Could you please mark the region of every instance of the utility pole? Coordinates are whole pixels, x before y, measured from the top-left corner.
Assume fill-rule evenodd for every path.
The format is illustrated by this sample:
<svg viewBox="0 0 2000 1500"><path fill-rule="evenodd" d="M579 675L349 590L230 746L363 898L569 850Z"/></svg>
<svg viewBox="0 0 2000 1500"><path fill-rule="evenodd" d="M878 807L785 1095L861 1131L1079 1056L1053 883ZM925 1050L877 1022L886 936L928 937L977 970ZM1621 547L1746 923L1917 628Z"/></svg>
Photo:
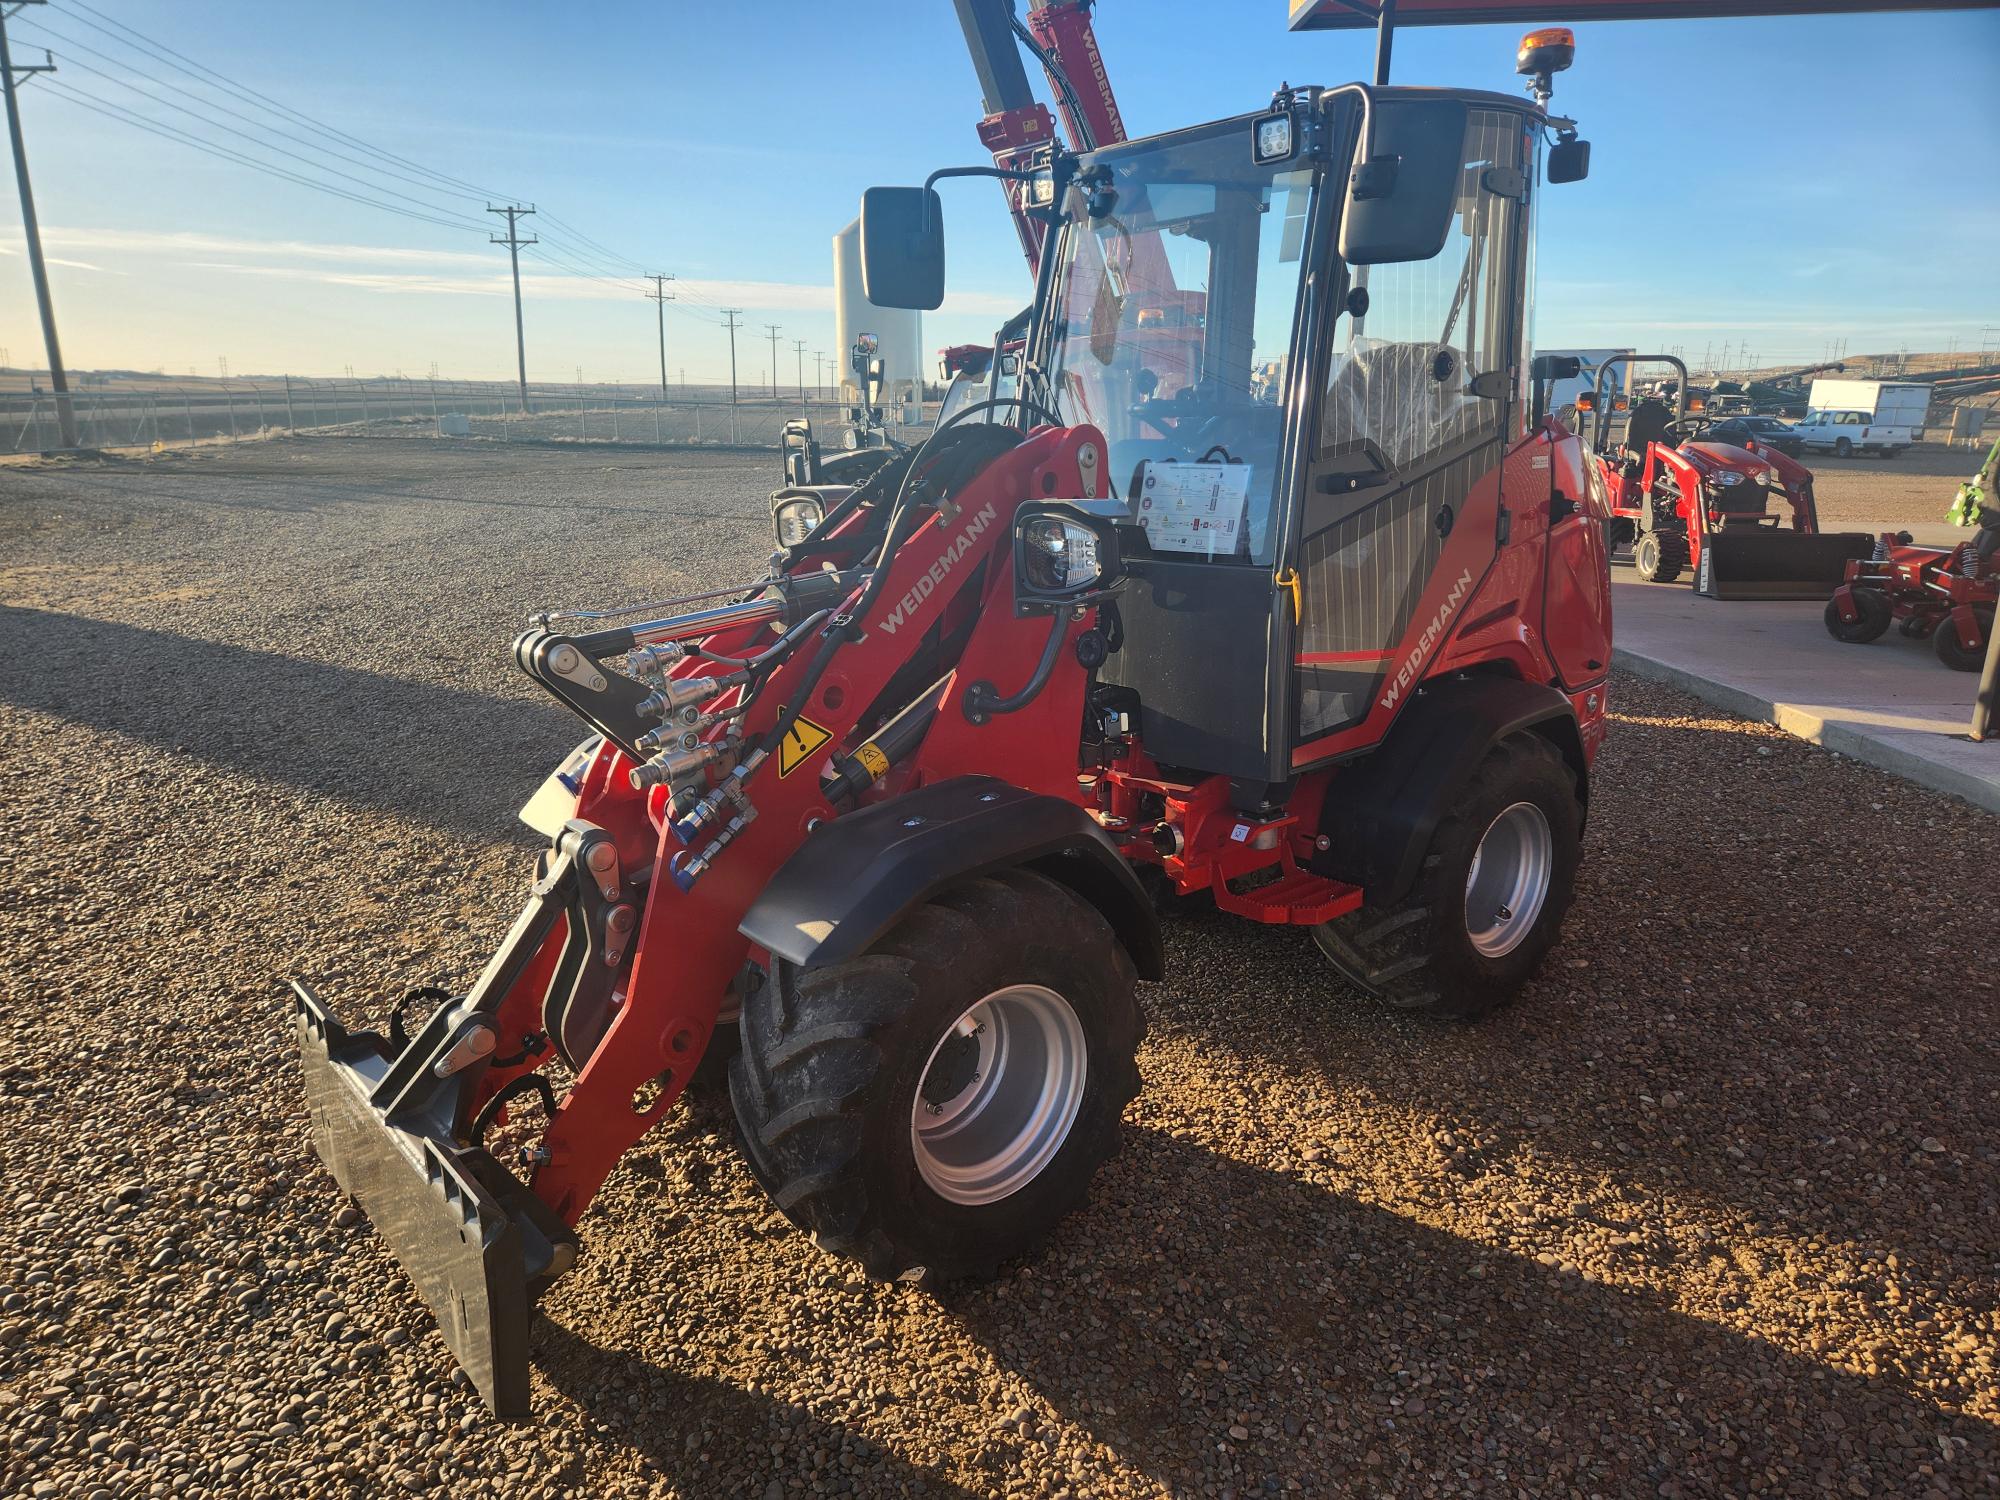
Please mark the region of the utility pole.
<svg viewBox="0 0 2000 1500"><path fill-rule="evenodd" d="M823 366L825 356L823 351L815 351L814 356L816 365L815 388L815 399L822 395L824 389Z"/></svg>
<svg viewBox="0 0 2000 1500"><path fill-rule="evenodd" d="M524 414L529 410L525 367L525 345L518 257L519 248L538 242L538 237L521 238L517 232L518 219L535 213L535 208L513 205L501 208L488 206L486 212L505 216L508 225L506 237L490 236L492 243L506 245L510 251L516 319L518 385L521 409Z"/></svg>
<svg viewBox="0 0 2000 1500"><path fill-rule="evenodd" d="M771 387L771 393L774 400L777 396L777 378L778 336L780 332L780 325L766 325L772 346Z"/></svg>
<svg viewBox="0 0 2000 1500"><path fill-rule="evenodd" d="M806 393L803 375L803 361L806 344L805 339L795 340L795 350L798 360L799 398L802 404L806 398Z"/></svg>
<svg viewBox="0 0 2000 1500"><path fill-rule="evenodd" d="M735 334L739 325L736 320L743 309L722 309L723 315L728 319L727 326L730 337L730 374L731 404L736 405L738 401L737 380L737 366Z"/></svg>
<svg viewBox="0 0 2000 1500"><path fill-rule="evenodd" d="M0 5L0 92L4 92L25 237L33 282L39 306L52 389L55 397L61 445L68 450L79 447L76 419L61 353L33 198L17 96L19 77L55 71L52 56L46 53L44 65L13 65L4 23L11 11ZM20 0L21 4L42 4L46 0Z"/></svg>
<svg viewBox="0 0 2000 1500"><path fill-rule="evenodd" d="M664 284L675 279L671 274L651 273L647 278L654 283L654 290L645 294L650 300L656 300L659 328L659 344L661 399L666 401L668 393L668 384L664 329L664 303L668 300L674 300L674 295L664 292Z"/></svg>

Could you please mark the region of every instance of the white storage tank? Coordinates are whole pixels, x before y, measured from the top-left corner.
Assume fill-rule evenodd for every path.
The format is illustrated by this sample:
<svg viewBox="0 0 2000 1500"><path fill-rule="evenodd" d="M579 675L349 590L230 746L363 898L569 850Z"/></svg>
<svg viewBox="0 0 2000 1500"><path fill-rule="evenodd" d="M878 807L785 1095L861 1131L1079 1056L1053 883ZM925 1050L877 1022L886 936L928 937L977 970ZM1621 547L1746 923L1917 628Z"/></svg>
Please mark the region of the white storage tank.
<svg viewBox="0 0 2000 1500"><path fill-rule="evenodd" d="M913 309L880 308L867 301L863 291L858 218L832 237L838 369L849 400L857 399L851 362L854 343L861 334L874 333L879 345L876 356L883 361L884 375L881 401L885 408L903 405L914 383L919 396L926 371L922 355L921 313Z"/></svg>

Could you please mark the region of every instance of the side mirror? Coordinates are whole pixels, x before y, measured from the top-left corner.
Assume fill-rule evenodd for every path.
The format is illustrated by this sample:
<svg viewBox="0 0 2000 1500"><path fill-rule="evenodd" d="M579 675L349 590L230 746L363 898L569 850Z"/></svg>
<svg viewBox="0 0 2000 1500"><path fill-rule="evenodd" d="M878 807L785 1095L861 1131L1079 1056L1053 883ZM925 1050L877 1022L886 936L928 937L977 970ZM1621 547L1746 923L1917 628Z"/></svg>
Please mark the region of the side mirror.
<svg viewBox="0 0 2000 1500"><path fill-rule="evenodd" d="M1566 356L1545 354L1534 356L1531 365L1531 378L1538 382L1577 378L1581 373L1582 362L1579 356Z"/></svg>
<svg viewBox="0 0 2000 1500"><path fill-rule="evenodd" d="M944 237L939 193L929 188L876 187L865 190L861 201L860 226L863 294L870 303L880 307L937 310L944 297Z"/></svg>
<svg viewBox="0 0 2000 1500"><path fill-rule="evenodd" d="M1340 231L1339 253L1351 266L1428 260L1439 253L1449 232L1463 172L1467 105L1458 99L1376 99L1370 111L1368 131L1351 171Z"/></svg>
<svg viewBox="0 0 2000 1500"><path fill-rule="evenodd" d="M1551 184L1562 184L1584 180L1588 175L1590 159L1590 142L1581 140L1563 140L1550 149L1545 168L1547 182Z"/></svg>

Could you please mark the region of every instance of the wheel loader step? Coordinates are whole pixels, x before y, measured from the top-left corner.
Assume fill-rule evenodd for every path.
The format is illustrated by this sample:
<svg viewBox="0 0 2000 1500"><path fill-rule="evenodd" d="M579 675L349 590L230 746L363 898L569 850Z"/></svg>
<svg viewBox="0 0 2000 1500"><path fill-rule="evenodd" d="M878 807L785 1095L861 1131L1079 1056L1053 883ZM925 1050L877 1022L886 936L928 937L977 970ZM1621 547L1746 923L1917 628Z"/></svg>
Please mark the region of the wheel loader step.
<svg viewBox="0 0 2000 1500"><path fill-rule="evenodd" d="M1217 906L1230 913L1268 924L1315 925L1351 911L1362 903L1362 889L1298 869L1276 880L1241 891L1231 890L1225 882L1218 881L1212 891Z"/></svg>

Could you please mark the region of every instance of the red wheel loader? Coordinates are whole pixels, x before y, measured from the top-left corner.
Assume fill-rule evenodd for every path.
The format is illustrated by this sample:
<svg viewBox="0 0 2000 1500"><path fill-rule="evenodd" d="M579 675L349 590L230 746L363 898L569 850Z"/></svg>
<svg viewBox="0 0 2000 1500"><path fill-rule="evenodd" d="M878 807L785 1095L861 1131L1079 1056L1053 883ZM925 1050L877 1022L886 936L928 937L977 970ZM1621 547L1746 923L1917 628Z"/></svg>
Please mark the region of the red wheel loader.
<svg viewBox="0 0 2000 1500"><path fill-rule="evenodd" d="M1043 1242L1117 1146L1143 1025L1134 982L1163 976L1163 948L1141 870L1251 922L1301 927L1301 961L1318 950L1350 985L1414 1013L1476 1017L1518 991L1555 941L1573 888L1611 657L1605 525L1580 440L1540 410L1550 365L1522 347L1531 218L1541 185L1581 177L1588 148L1542 106L1569 44L1552 33L1523 51L1542 104L1481 92L1384 87L1284 88L1258 112L1074 155L1051 145L1014 172L1040 235L1039 278L1007 420L946 422L781 543L766 578L640 614L543 615L513 646L518 668L577 714L591 734L523 812L546 837L525 908L482 973L408 1034L349 1028L305 982L295 983L297 1030L318 1151L397 1253L471 1379L503 1416L527 1411L530 1309L582 1253L577 1225L620 1156L673 1107L727 1014L738 1017L729 1089L750 1171L818 1245L881 1278L933 1282L983 1275ZM930 186L869 189L861 206L865 291L876 304L936 308L943 294L943 202Z"/></svg>
<svg viewBox="0 0 2000 1500"><path fill-rule="evenodd" d="M1717 442L1703 437L1711 419L1687 406L1688 374L1684 362L1669 354L1612 357L1600 366L1593 391L1579 398L1579 411L1593 419L1592 445L1610 495L1614 544L1630 544L1634 570L1643 581L1671 583L1690 570L1697 593L1717 599L1763 600L1828 597L1840 584L1848 561L1869 556L1875 543L1866 533L1821 533L1810 469L1768 444ZM1614 415L1621 404L1609 383L1612 370L1655 362L1676 369L1671 408L1660 396L1646 396L1630 404L1622 432L1613 438Z"/></svg>

